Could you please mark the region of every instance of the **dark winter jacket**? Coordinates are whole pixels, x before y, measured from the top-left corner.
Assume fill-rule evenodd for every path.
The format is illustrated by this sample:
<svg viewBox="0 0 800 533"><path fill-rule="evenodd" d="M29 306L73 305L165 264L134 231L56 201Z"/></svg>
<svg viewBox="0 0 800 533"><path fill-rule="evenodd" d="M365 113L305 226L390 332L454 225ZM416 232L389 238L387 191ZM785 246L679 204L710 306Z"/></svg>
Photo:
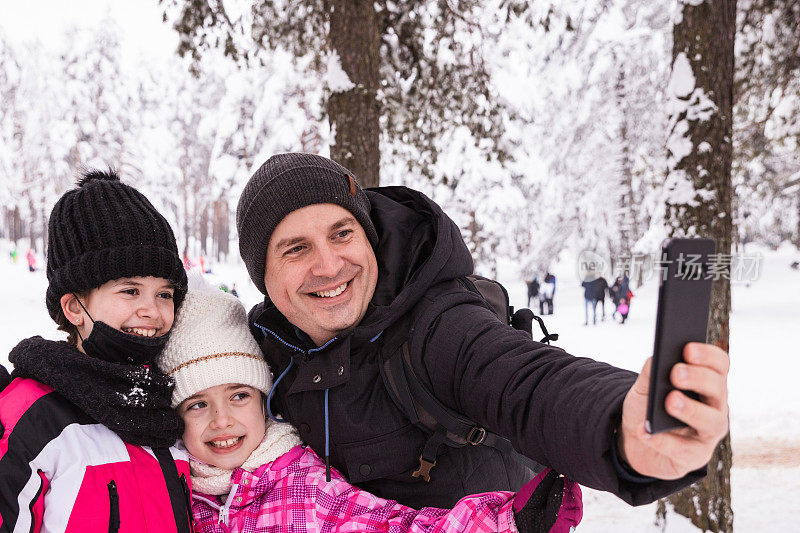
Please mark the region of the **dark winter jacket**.
<svg viewBox="0 0 800 533"><path fill-rule="evenodd" d="M495 432L508 437L519 451L587 486L612 492L635 504L644 504L699 479L698 474L676 481L624 481L612 462L611 438L620 420L623 399L636 375L589 359L576 358L559 349L532 341L530 335L503 325L478 296L468 291L455 279L472 272L472 260L456 225L426 196L401 186L367 190L372 204L371 215L380 237L376 253L380 275L373 300L361 324L317 348L267 300L251 310L252 332L260 342L276 377L282 375L271 407L300 429L301 437L323 455L327 414L331 463L355 484L385 498L391 498L411 506L450 506L467 493L494 490L516 490L526 480L524 470L486 445L447 449L439 456L428 483L411 475L418 463L425 436L394 406L383 384L378 365L386 350L397 345L397 331L408 338L413 368L439 400Z"/></svg>
<svg viewBox="0 0 800 533"><path fill-rule="evenodd" d="M599 300L604 300L608 291L609 287L607 281L604 277L601 276L598 280L600 285L599 291L600 293Z"/></svg>
<svg viewBox="0 0 800 533"><path fill-rule="evenodd" d="M533 298L537 296L539 292L539 283L536 279L526 282L527 288L527 293L528 299Z"/></svg>
<svg viewBox="0 0 800 533"><path fill-rule="evenodd" d="M595 300L603 300L605 297L605 280L602 278L596 278L590 281L583 281L582 285L584 288L584 296L586 300L594 301Z"/></svg>
<svg viewBox="0 0 800 533"><path fill-rule="evenodd" d="M11 377L9 373L6 368L2 365L0 365L0 392L11 382Z"/></svg>
<svg viewBox="0 0 800 533"><path fill-rule="evenodd" d="M609 290L609 293L615 305L617 305L622 297L626 298L629 291L629 279L626 275L622 278L616 280Z"/></svg>

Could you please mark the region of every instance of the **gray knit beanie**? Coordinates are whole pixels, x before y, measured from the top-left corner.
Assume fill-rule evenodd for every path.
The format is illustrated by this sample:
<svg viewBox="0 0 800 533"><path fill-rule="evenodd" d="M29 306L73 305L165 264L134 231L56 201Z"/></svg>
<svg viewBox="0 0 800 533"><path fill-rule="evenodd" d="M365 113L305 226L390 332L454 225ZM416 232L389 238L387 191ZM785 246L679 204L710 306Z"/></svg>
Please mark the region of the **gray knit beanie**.
<svg viewBox="0 0 800 533"><path fill-rule="evenodd" d="M362 227L371 245L376 248L378 239L376 229L370 217L371 206L367 196L357 183L353 174L344 167L324 157L302 153L285 153L270 157L253 175L244 188L237 207L237 225L240 254L255 285L263 294L267 294L264 280L267 249L272 232L287 214L308 205L324 203L336 204L350 211Z"/></svg>

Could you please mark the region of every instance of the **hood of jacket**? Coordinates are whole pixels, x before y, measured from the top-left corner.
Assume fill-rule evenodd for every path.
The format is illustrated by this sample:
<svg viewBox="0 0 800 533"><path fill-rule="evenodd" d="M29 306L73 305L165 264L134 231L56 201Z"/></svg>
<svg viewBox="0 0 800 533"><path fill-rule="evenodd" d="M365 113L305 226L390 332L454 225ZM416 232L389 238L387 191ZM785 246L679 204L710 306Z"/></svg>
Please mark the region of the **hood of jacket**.
<svg viewBox="0 0 800 533"><path fill-rule="evenodd" d="M470 274L474 271L471 255L455 222L434 202L421 192L402 186L388 186L365 190L371 202L371 216L379 237L375 251L379 273L374 295L362 321L351 330L340 333L337 337L352 336L351 342L359 343L373 338L413 308L432 286L438 283ZM257 322L277 328L281 337L298 338L308 345L310 340L289 323L267 297L250 314Z"/></svg>

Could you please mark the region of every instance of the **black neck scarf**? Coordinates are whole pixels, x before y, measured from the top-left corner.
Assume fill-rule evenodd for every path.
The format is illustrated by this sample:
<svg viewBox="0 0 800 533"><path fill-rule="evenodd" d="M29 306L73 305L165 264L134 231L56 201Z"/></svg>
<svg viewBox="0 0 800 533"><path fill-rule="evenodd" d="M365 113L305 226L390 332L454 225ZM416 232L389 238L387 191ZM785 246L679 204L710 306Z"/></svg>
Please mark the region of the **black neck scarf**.
<svg viewBox="0 0 800 533"><path fill-rule="evenodd" d="M49 341L37 336L22 341L9 353L9 361L15 366L11 377L24 377L31 378L51 387L95 420L115 432L122 440L131 444L154 447L171 447L183 434L183 420L170 406L174 383L154 366L135 365L107 362L84 354L65 342Z"/></svg>

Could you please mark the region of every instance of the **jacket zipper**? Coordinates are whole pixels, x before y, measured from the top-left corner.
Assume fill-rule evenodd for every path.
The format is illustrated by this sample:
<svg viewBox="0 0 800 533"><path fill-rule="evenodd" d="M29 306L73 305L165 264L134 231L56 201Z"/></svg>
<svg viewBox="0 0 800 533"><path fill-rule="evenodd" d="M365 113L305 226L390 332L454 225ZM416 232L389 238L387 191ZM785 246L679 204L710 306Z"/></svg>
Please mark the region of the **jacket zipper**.
<svg viewBox="0 0 800 533"><path fill-rule="evenodd" d="M191 499L190 491L188 485L185 474L182 473L180 477L183 489L186 505L190 527L190 532L195 533L193 518Z"/></svg>
<svg viewBox="0 0 800 533"><path fill-rule="evenodd" d="M109 494L110 507L109 524L109 533L118 533L120 526L119 503L119 499L116 482L112 479L107 485Z"/></svg>

